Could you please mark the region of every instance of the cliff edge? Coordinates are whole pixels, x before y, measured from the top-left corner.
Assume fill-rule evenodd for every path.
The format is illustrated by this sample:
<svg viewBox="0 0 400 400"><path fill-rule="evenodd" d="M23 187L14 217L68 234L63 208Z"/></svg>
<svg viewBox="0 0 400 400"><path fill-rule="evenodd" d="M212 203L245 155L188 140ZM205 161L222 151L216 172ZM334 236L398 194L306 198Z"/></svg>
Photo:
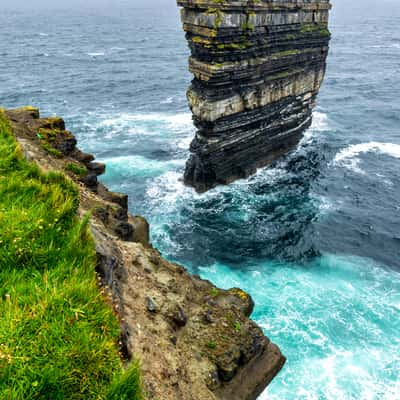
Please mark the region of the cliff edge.
<svg viewBox="0 0 400 400"><path fill-rule="evenodd" d="M189 60L189 69L195 76L187 95L197 132L190 148L191 156L187 163L184 178L186 184L192 186L200 193L220 184L227 184L239 178L244 178L254 173L257 169L270 163L297 144L302 134L311 124L312 110L325 73L330 37L328 28L329 0L176 0L181 8L181 17L191 53Z"/></svg>
<svg viewBox="0 0 400 400"><path fill-rule="evenodd" d="M96 247L97 259L97 270L101 287L108 295L121 325L120 349L123 357L128 363L133 355L141 360L141 368L145 391L148 399L176 400L251 400L256 398L277 374L284 364L285 360L278 347L269 341L255 323L249 319L254 306L251 297L240 289L222 290L197 276L191 275L181 266L167 261L149 244L149 226L144 218L130 215L127 209L127 196L110 191L96 179L105 171L105 166L94 161L94 157L79 150L74 135L65 129L64 121L59 117L41 118L38 109L30 107L6 111L11 124L14 135L27 159L36 163L45 171L59 171L67 175L77 184L80 194L79 214L83 217L91 212L90 224Z"/></svg>

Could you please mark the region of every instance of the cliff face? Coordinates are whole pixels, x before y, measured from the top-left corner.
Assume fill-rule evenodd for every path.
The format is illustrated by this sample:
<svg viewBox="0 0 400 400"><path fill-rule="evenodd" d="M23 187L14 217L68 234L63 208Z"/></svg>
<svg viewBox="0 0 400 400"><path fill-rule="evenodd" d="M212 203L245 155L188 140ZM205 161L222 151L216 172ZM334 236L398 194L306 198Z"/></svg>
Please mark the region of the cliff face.
<svg viewBox="0 0 400 400"><path fill-rule="evenodd" d="M192 154L187 164L184 179L186 184L194 186L197 191L205 191L218 184L225 184L250 175L258 168L268 164L298 143L304 130L310 126L316 98L324 76L330 36L328 28L328 14L331 7L329 0L178 0L178 5L182 6L181 17L191 52L188 69L195 75L188 93L188 98L197 132L190 149Z"/></svg>
<svg viewBox="0 0 400 400"><path fill-rule="evenodd" d="M127 208L127 196L109 191L96 178L105 171L105 165L94 162L94 156L79 151L74 135L65 129L64 121L58 117L40 118L38 109L30 107L7 112L16 138L26 158L36 163L45 171L58 171L67 174L78 186L80 194L79 212L82 217L91 211L90 223L96 247L97 266L102 292L106 294L119 318L121 326L121 354L128 363L133 355L140 359L144 386L148 399L179 400L254 400L284 365L285 359L278 348L265 337L259 327L249 319L253 306L252 298L240 289L222 290L196 276L191 275L181 266L168 262L149 243L149 228L145 218L129 215Z"/></svg>

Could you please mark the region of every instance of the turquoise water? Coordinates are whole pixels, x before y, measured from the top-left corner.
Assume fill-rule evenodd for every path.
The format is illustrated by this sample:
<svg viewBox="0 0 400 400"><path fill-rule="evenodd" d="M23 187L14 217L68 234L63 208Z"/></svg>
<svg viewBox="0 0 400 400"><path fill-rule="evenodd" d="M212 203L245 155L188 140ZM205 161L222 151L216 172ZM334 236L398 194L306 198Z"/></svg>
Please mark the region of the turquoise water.
<svg viewBox="0 0 400 400"><path fill-rule="evenodd" d="M203 277L223 288L240 287L252 294L256 305L253 317L272 340L277 342L288 359L287 365L259 399L398 399L400 390L400 274L374 259L347 254L333 254L328 252L300 258L300 262L262 258L262 251L272 245L258 238L274 237L274 224L257 224L257 218L264 218L259 209L269 204L280 224L287 222L297 236L307 229L305 220L310 219L319 224L328 223L332 214L340 210L341 204L332 204L328 198L312 192L293 195L281 191L288 174L287 160L280 162L276 167L262 170L255 177L235 183L228 187L221 187L204 195L197 195L179 182L185 158L155 162L141 157L104 158L109 168L104 182L125 191L129 188L131 179L147 180L145 191L142 195L143 213L151 216L153 240L160 250L174 260L183 261ZM182 133L191 128L189 116L181 115L178 122L165 129L170 122L168 116L153 115L147 134L152 136L158 120L163 127L163 137L170 137L178 148L185 149L187 139ZM330 132L326 115L317 112L314 117L314 125L301 144L297 154L305 153L315 137ZM309 248L298 241L306 240L293 236L294 246ZM239 256L235 241L248 241L248 249L242 242ZM250 223L249 237L243 237L244 226ZM265 184L278 190L254 190ZM266 254L275 250L285 253L276 243ZM189 235L200 235L201 246ZM143 129L142 117L135 118ZM339 168L331 161L331 168ZM295 210L301 206L301 215ZM175 231L181 229L185 232L180 234ZM258 252L253 248L262 246Z"/></svg>
<svg viewBox="0 0 400 400"><path fill-rule="evenodd" d="M0 16L0 60L3 79L0 86L0 104L7 107L29 104L39 105L46 115L56 113L65 117L69 128L78 136L81 146L108 164L103 181L113 189L130 194L130 212L145 215L151 223L153 244L166 256L222 287L238 286L250 292L256 303L253 317L289 359L283 369L260 399L346 400L400 399L400 217L400 103L397 98L400 91L400 2L353 1L349 10L348 2L336 0L331 22L333 37L327 74L314 116L314 123L297 149L249 179L199 195L182 185L181 178L194 130L186 103L185 91L191 79L186 69L188 53L173 0L165 0L162 7L116 1L112 6L70 8L66 10L46 9L7 11Z"/></svg>
<svg viewBox="0 0 400 400"><path fill-rule="evenodd" d="M319 224L329 223L330 216L340 210L341 205L332 203L328 197L310 191L294 194L281 190L290 173L296 181L296 174L287 170L290 159L305 153L318 135L329 135L330 129L326 114L315 112L313 126L295 153L272 168L262 170L255 177L235 183L228 187L221 187L204 195L198 195L181 184L180 180L189 136L185 136L185 132L191 132L190 116L184 114L173 117L158 115L123 118L130 127L139 125L140 135L152 135L160 128L165 138L174 143L177 155L174 159L154 160L139 156L103 158L109 167L104 182L125 192L135 179L147 182L139 205L131 207L151 216L153 241L162 252L174 260L183 262L205 278L224 288L240 287L252 294L256 304L253 316L269 337L279 345L288 359L284 369L260 399L398 399L400 387L400 275L380 262L354 255L323 252L317 255L299 257L300 262L262 258L263 251L282 253L288 252L274 241L273 248L269 249L268 237L274 239L274 228L281 235L281 228L267 222L269 218L289 225L291 247L309 250L299 237L307 227L307 219ZM263 207L271 208L273 215L262 215ZM328 168L340 168L333 159ZM268 186L277 190L260 190L260 186ZM198 241L189 236L199 235ZM243 249L238 252L235 242ZM248 240L248 247L242 242Z"/></svg>
<svg viewBox="0 0 400 400"><path fill-rule="evenodd" d="M252 293L256 303L256 311L254 317L260 325L273 339L278 341L289 361L277 379L260 399L398 399L400 391L399 372L400 357L399 352L400 342L399 333L400 281L393 281L393 273L385 272L372 261L356 257L331 255L327 254L316 259L305 268L294 264L266 262L260 266L249 266L246 272L233 272L221 265L217 264L203 272L205 276L223 287L240 286Z"/></svg>

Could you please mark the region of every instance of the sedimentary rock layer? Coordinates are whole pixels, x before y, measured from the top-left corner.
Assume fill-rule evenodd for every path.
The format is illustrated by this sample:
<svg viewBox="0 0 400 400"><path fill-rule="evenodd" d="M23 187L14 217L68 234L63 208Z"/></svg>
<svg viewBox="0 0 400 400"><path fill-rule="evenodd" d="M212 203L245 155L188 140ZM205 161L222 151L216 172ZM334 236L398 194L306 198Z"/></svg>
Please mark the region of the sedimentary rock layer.
<svg viewBox="0 0 400 400"><path fill-rule="evenodd" d="M191 52L188 69L195 75L188 93L188 98L197 132L190 149L192 154L187 164L184 179L186 184L193 186L200 192L219 184L225 184L254 173L258 167L265 166L298 143L304 130L310 126L316 97L324 77L330 34L328 28L328 16L331 6L328 0L178 0L178 5L182 6L181 17Z"/></svg>
<svg viewBox="0 0 400 400"><path fill-rule="evenodd" d="M40 118L38 109L30 107L7 112L15 135L26 158L37 163L43 170L63 172L78 184L80 195L79 215L83 216L91 212L90 223L96 247L98 263L97 268L102 287L120 320L121 328L121 353L127 362L134 356L140 359L144 386L147 400L254 400L281 369L285 360L278 347L265 337L260 328L249 318L254 305L251 297L240 289L222 290L196 276L191 275L181 266L168 262L149 243L149 226L144 218L131 216L128 212L126 195L111 192L97 181L97 176L105 171L105 165L94 162L94 156L79 151L74 135L65 129L64 121L58 117Z"/></svg>

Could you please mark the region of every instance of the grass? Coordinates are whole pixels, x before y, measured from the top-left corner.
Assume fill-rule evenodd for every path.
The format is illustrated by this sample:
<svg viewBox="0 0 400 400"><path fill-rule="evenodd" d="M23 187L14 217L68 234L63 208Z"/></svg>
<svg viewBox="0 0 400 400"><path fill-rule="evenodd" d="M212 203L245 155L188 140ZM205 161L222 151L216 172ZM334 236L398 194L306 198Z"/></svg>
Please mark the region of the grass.
<svg viewBox="0 0 400 400"><path fill-rule="evenodd" d="M54 173L44 174L36 166L25 161L4 114L0 109L0 377L0 400L67 399L101 399L112 400L121 399L142 400L139 367L135 362L125 373L118 352L119 324L110 306L106 304L96 281L94 244L88 229L88 218L79 222L76 215L80 195L75 185L62 174Z"/></svg>
<svg viewBox="0 0 400 400"><path fill-rule="evenodd" d="M107 400L134 400L139 398L137 395L135 398L135 394L141 391L140 381L138 378L140 371L138 363L134 362L126 372L124 375L120 375L116 378L112 384L110 389L107 395Z"/></svg>
<svg viewBox="0 0 400 400"><path fill-rule="evenodd" d="M212 340L213 341L210 341L206 343L206 347L210 349L216 349L217 345L217 343L216 342Z"/></svg>
<svg viewBox="0 0 400 400"><path fill-rule="evenodd" d="M219 293L219 290L216 288L214 287L212 288L210 293L212 297L217 297Z"/></svg>
<svg viewBox="0 0 400 400"><path fill-rule="evenodd" d="M330 33L326 24L315 24L311 23L313 24L303 24L301 27L300 32L303 34L310 34L317 33L322 36L330 36Z"/></svg>
<svg viewBox="0 0 400 400"><path fill-rule="evenodd" d="M236 321L234 324L234 328L236 332L240 332L241 330L241 325L239 321Z"/></svg>
<svg viewBox="0 0 400 400"><path fill-rule="evenodd" d="M49 144L45 142L44 141L41 145L44 150L49 154L54 156L58 158L60 158L62 157L62 153L58 150Z"/></svg>
<svg viewBox="0 0 400 400"><path fill-rule="evenodd" d="M82 167L73 163L68 163L66 166L66 170L71 172L75 174L75 175L82 176L86 174L87 172L87 171L86 167L82 166Z"/></svg>

